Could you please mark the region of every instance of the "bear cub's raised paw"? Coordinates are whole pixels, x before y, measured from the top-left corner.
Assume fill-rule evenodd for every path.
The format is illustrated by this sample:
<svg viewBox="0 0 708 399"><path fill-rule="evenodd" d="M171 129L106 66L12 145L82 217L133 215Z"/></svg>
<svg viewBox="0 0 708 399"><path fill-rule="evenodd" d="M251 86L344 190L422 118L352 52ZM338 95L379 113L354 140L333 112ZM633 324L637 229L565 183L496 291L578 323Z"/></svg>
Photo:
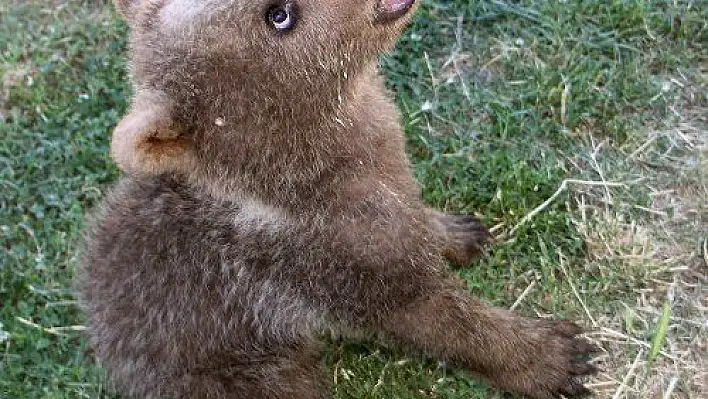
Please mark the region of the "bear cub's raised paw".
<svg viewBox="0 0 708 399"><path fill-rule="evenodd" d="M462 214L440 213L438 217L444 228L447 244L445 255L448 259L460 266L467 266L472 260L483 252L484 246L489 240L490 236L486 227L474 216Z"/></svg>

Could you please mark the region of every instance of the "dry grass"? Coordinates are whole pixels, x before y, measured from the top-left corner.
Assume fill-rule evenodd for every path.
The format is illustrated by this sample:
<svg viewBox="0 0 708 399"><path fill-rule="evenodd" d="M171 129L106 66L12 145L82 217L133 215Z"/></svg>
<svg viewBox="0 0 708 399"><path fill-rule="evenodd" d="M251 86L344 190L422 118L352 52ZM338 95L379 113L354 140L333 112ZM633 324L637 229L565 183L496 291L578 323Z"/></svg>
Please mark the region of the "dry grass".
<svg viewBox="0 0 708 399"><path fill-rule="evenodd" d="M708 211L708 108L685 101L698 91L707 89L692 82L672 78L672 83L680 87L679 94L670 108L675 111L671 121L660 129L637 133L634 144L625 148L604 148L608 152L615 151L614 155L603 156L603 147L612 147L607 141L585 147L583 158L591 162L573 162L591 167L577 171L617 181L624 181L638 192L645 192L650 196L649 207L640 205L633 196L612 189L584 187L572 193L571 215L575 225L586 241L588 249L587 269L592 267L612 281L611 275L618 273L638 279L639 288L628 291L622 303L624 310L610 316L600 308L594 318L594 331L588 335L606 350L599 363L604 370L592 383L600 398L706 398L708 394ZM655 348L652 338L661 333L657 326L665 303L670 308L670 316L661 350L655 359L651 360L650 351ZM616 168L617 155L624 155L629 169ZM590 138L589 143L598 143Z"/></svg>

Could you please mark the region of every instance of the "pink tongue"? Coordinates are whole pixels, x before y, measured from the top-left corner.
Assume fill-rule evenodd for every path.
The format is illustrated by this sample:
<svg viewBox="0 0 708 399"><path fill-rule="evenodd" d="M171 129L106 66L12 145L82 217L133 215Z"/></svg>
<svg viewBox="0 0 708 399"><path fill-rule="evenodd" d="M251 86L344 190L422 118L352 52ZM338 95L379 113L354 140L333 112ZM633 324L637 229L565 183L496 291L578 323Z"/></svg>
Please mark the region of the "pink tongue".
<svg viewBox="0 0 708 399"><path fill-rule="evenodd" d="M380 5L381 10L385 12L395 13L410 6L413 0L381 0Z"/></svg>

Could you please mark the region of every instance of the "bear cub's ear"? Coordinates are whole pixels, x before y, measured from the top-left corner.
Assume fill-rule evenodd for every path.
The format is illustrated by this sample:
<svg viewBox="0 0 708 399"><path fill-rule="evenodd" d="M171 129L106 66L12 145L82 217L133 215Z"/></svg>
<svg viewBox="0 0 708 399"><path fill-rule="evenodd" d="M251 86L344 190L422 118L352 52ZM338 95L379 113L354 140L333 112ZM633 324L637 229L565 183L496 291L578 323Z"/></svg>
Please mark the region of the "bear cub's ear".
<svg viewBox="0 0 708 399"><path fill-rule="evenodd" d="M113 133L111 144L111 155L122 171L129 174L142 175L157 175L169 172L189 172L193 164L193 152L189 141L184 137L184 133L173 118L174 106L164 93L154 90L146 90L137 92L133 100L130 112L119 122Z"/></svg>

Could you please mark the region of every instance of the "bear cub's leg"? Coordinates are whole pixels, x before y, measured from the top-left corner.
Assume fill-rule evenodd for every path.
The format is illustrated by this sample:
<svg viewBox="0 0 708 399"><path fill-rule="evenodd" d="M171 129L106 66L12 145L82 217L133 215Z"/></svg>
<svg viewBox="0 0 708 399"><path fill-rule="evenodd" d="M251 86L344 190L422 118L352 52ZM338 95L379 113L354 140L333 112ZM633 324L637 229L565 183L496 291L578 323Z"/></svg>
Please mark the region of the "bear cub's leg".
<svg viewBox="0 0 708 399"><path fill-rule="evenodd" d="M240 352L236 360L220 365L214 365L177 374L173 372L159 373L154 376L155 380L142 391L134 392L134 398L161 399L312 399L327 399L331 397L327 383L327 379L321 364L321 352L309 349L290 349L282 353L264 352L254 348L253 352ZM136 376L135 378L145 380L145 376Z"/></svg>
<svg viewBox="0 0 708 399"><path fill-rule="evenodd" d="M545 399L558 398L562 395L572 397L585 395L589 392L578 378L595 373L597 369L587 361L596 348L578 336L582 329L571 322L523 318L503 309L491 307L470 296L455 282L449 281L450 286L421 299L404 311L395 313L383 328L394 340L405 345L419 348L436 357L450 360L484 378L497 387L526 394L534 398Z"/></svg>

